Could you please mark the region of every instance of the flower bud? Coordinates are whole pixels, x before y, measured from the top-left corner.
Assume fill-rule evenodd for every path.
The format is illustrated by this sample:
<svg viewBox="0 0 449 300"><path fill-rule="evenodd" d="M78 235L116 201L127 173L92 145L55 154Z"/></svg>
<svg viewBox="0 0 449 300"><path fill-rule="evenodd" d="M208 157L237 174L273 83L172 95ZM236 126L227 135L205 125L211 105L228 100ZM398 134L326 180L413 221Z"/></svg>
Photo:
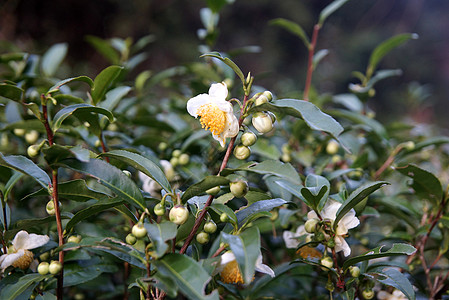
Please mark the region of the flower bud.
<svg viewBox="0 0 449 300"><path fill-rule="evenodd" d="M128 170L122 170L122 172L130 178L132 175Z"/></svg>
<svg viewBox="0 0 449 300"><path fill-rule="evenodd" d="M134 236L139 239L143 238L147 235L147 231L143 224L144 223L137 223L132 227L132 231L131 231Z"/></svg>
<svg viewBox="0 0 449 300"><path fill-rule="evenodd" d="M26 132L25 129L19 128L15 128L13 131L13 133L17 136L23 136L25 133Z"/></svg>
<svg viewBox="0 0 449 300"><path fill-rule="evenodd" d="M50 258L50 254L49 252L45 252L43 253L39 256L39 259L42 261L48 260Z"/></svg>
<svg viewBox="0 0 449 300"><path fill-rule="evenodd" d="M252 124L257 131L262 134L266 133L272 130L273 128L273 123L271 117L267 114L262 112L258 112L253 115L252 120Z"/></svg>
<svg viewBox="0 0 449 300"><path fill-rule="evenodd" d="M233 153L236 158L240 160L243 160L248 158L251 152L249 147L242 145L238 145L240 146L235 147Z"/></svg>
<svg viewBox="0 0 449 300"><path fill-rule="evenodd" d="M319 222L317 219L310 219L306 221L304 227L306 232L311 233L315 233L316 231L316 227Z"/></svg>
<svg viewBox="0 0 449 300"><path fill-rule="evenodd" d="M67 242L76 243L80 243L81 239L82 239L80 235L74 235L70 236L67 240Z"/></svg>
<svg viewBox="0 0 449 300"><path fill-rule="evenodd" d="M331 268L333 267L333 261L331 257L327 256L323 258L322 258L320 262L321 264L322 265L330 269ZM323 270L327 270L328 269L322 268Z"/></svg>
<svg viewBox="0 0 449 300"><path fill-rule="evenodd" d="M27 152L28 156L32 158L33 157L37 156L38 155L40 150L40 146L38 145L32 145L27 148Z"/></svg>
<svg viewBox="0 0 449 300"><path fill-rule="evenodd" d="M197 234L196 238L197 242L201 244L205 244L209 242L210 238L209 234L203 231L201 231L201 232Z"/></svg>
<svg viewBox="0 0 449 300"><path fill-rule="evenodd" d="M126 243L130 245L134 245L136 243L137 239L132 233L131 233L127 235L125 239Z"/></svg>
<svg viewBox="0 0 449 300"><path fill-rule="evenodd" d="M271 210L271 215L270 219L271 221L275 221L277 218L278 220L279 214L278 210L273 210L272 212Z"/></svg>
<svg viewBox="0 0 449 300"><path fill-rule="evenodd" d="M413 141L409 141L405 143L404 144L404 148L409 151L411 151L415 149L415 143Z"/></svg>
<svg viewBox="0 0 449 300"><path fill-rule="evenodd" d="M62 269L62 264L58 261L51 261L50 265L49 266L49 272L54 275L58 274Z"/></svg>
<svg viewBox="0 0 449 300"><path fill-rule="evenodd" d="M47 262L42 262L38 265L37 269L38 273L42 275L44 275L48 274L49 270L49 268L50 264Z"/></svg>
<svg viewBox="0 0 449 300"><path fill-rule="evenodd" d="M281 159L282 161L287 163L291 161L291 155L286 153L284 153L283 155L282 153Z"/></svg>
<svg viewBox="0 0 449 300"><path fill-rule="evenodd" d="M328 245L326 246L332 249L333 248L336 246L335 240L332 238L331 238L327 241L326 245Z"/></svg>
<svg viewBox="0 0 449 300"><path fill-rule="evenodd" d="M229 218L227 214L223 212L220 216L220 221L224 223L224 222L228 222Z"/></svg>
<svg viewBox="0 0 449 300"><path fill-rule="evenodd" d="M235 182L231 182L230 185L230 190L233 195L238 198L241 198L245 196L248 191L248 186L247 182L243 181L237 181Z"/></svg>
<svg viewBox="0 0 449 300"><path fill-rule="evenodd" d="M180 157L181 153L182 154L181 150L177 149L172 152L172 157Z"/></svg>
<svg viewBox="0 0 449 300"><path fill-rule="evenodd" d="M101 141L98 139L97 139L94 144L95 147L100 147L101 145Z"/></svg>
<svg viewBox="0 0 449 300"><path fill-rule="evenodd" d="M330 140L332 141L329 141L326 147L326 150L327 154L332 155L336 154L338 152L339 148L339 143L334 140Z"/></svg>
<svg viewBox="0 0 449 300"><path fill-rule="evenodd" d="M32 144L36 142L39 137L39 133L35 130L31 130L31 131L25 134L25 136L24 136L27 143Z"/></svg>
<svg viewBox="0 0 449 300"><path fill-rule="evenodd" d="M183 154L180 155L178 159L179 159L179 164L181 165L185 165L189 163L190 158L188 154L183 153Z"/></svg>
<svg viewBox="0 0 449 300"><path fill-rule="evenodd" d="M54 215L55 213L55 209L53 200L49 200L51 201L48 201L46 206L46 210L49 215Z"/></svg>
<svg viewBox="0 0 449 300"><path fill-rule="evenodd" d="M349 269L351 276L355 278L359 277L360 273L360 271L359 267L355 266L351 266L350 268L349 266Z"/></svg>
<svg viewBox="0 0 449 300"><path fill-rule="evenodd" d="M371 289L367 290L363 290L362 295L364 298L365 299L372 299L374 296L374 291Z"/></svg>
<svg viewBox="0 0 449 300"><path fill-rule="evenodd" d="M155 215L159 216L163 216L164 215L166 210L164 206L160 203L159 203L155 205L153 210L155 214Z"/></svg>
<svg viewBox="0 0 449 300"><path fill-rule="evenodd" d="M211 234L215 232L216 232L217 228L217 226L214 221L209 221L207 222L206 222L203 229L205 233L209 233Z"/></svg>
<svg viewBox="0 0 449 300"><path fill-rule="evenodd" d="M221 189L220 190L220 186L216 186L214 187L209 189L205 191L206 193L210 195L214 195L214 196L218 194L219 193Z"/></svg>
<svg viewBox="0 0 449 300"><path fill-rule="evenodd" d="M241 143L245 146L251 146L256 143L257 137L252 131L246 131L246 132L242 134L241 139Z"/></svg>
<svg viewBox="0 0 449 300"><path fill-rule="evenodd" d="M319 231L320 232L316 232L315 235L315 240L319 242L321 242L325 240L325 236L323 232Z"/></svg>
<svg viewBox="0 0 449 300"><path fill-rule="evenodd" d="M169 220L174 223L178 225L180 225L184 224L187 220L189 215L189 211L188 210L185 206L181 205L176 205L170 210L169 215Z"/></svg>
<svg viewBox="0 0 449 300"><path fill-rule="evenodd" d="M267 101L271 101L273 98L273 96L271 92L269 91L265 91L261 94L264 96L269 100Z"/></svg>
<svg viewBox="0 0 449 300"><path fill-rule="evenodd" d="M169 162L170 162L170 164L174 167L176 167L179 163L179 158L177 157L172 157Z"/></svg>
<svg viewBox="0 0 449 300"><path fill-rule="evenodd" d="M158 149L161 151L162 151L166 150L168 146L167 143L163 142L162 142L158 145Z"/></svg>

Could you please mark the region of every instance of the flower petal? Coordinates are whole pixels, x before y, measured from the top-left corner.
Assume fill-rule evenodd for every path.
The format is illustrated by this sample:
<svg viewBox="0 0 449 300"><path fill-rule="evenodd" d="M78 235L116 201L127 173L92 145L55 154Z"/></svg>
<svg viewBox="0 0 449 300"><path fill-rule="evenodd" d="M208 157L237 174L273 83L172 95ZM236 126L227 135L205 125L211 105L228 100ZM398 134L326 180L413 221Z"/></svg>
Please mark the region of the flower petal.
<svg viewBox="0 0 449 300"><path fill-rule="evenodd" d="M345 257L349 256L351 253L351 249L343 237L339 236L336 236L335 239L336 246L335 247L335 251L338 252L343 251Z"/></svg>
<svg viewBox="0 0 449 300"><path fill-rule="evenodd" d="M6 268L10 266L17 260L24 255L25 251L22 249L18 251L18 252L5 255L2 255L3 259L1 263L0 268L2 271L3 272Z"/></svg>
<svg viewBox="0 0 449 300"><path fill-rule="evenodd" d="M256 271L264 273L270 275L271 277L275 277L275 274L273 270L268 266L262 263L262 255L259 255L256 261L255 269Z"/></svg>
<svg viewBox="0 0 449 300"><path fill-rule="evenodd" d="M16 250L23 249L33 249L44 245L49 241L49 237L45 235L29 234L25 231L21 230L23 231L18 232L15 237L12 243L14 247Z"/></svg>
<svg viewBox="0 0 449 300"><path fill-rule="evenodd" d="M232 251L227 251L221 256L220 265L225 265L234 260L236 260L235 256Z"/></svg>
<svg viewBox="0 0 449 300"><path fill-rule="evenodd" d="M200 107L204 105L212 102L211 97L207 94L200 94L188 100L187 105L187 110L189 114L196 118L198 116L197 111Z"/></svg>
<svg viewBox="0 0 449 300"><path fill-rule="evenodd" d="M228 92L227 85L223 82L219 83L216 83L212 84L208 92L210 96L211 97L215 100L225 100L228 94Z"/></svg>
<svg viewBox="0 0 449 300"><path fill-rule="evenodd" d="M295 248L299 245L299 241L295 238L299 236L297 234L290 231L284 231L283 234L283 238L287 248Z"/></svg>

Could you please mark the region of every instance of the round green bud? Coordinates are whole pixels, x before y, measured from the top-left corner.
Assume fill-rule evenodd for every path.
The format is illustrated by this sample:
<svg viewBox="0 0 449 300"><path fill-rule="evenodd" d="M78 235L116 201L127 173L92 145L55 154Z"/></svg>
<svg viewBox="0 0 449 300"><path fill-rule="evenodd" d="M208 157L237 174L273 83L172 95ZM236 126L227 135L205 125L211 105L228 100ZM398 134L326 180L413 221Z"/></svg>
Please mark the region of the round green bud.
<svg viewBox="0 0 449 300"><path fill-rule="evenodd" d="M190 158L188 154L183 153L183 154L180 155L178 159L179 159L179 164L181 165L185 165L189 163Z"/></svg>
<svg viewBox="0 0 449 300"><path fill-rule="evenodd" d="M172 152L172 157L180 157L181 153L182 154L181 150L177 149Z"/></svg>
<svg viewBox="0 0 449 300"><path fill-rule="evenodd" d="M62 269L62 264L58 261L51 261L50 265L49 266L49 272L54 275L58 274Z"/></svg>
<svg viewBox="0 0 449 300"><path fill-rule="evenodd" d="M265 103L269 102L269 100L266 95L265 95L262 93L255 99L254 104L256 106L258 106Z"/></svg>
<svg viewBox="0 0 449 300"><path fill-rule="evenodd" d="M221 189L220 186L216 186L214 187L209 189L205 191L206 193L210 195L214 195L214 196L218 194L219 193Z"/></svg>
<svg viewBox="0 0 449 300"><path fill-rule="evenodd" d="M85 298L84 294L82 293L76 293L74 296L74 300L84 300Z"/></svg>
<svg viewBox="0 0 449 300"><path fill-rule="evenodd" d="M98 138L95 142L94 146L96 147L100 147L101 146L101 142Z"/></svg>
<svg viewBox="0 0 449 300"><path fill-rule="evenodd" d="M127 170L122 170L122 172L130 178L131 178L132 174Z"/></svg>
<svg viewBox="0 0 449 300"><path fill-rule="evenodd" d="M28 156L32 158L32 157L36 157L39 153L40 149L40 146L38 145L32 145L27 148L27 152Z"/></svg>
<svg viewBox="0 0 449 300"><path fill-rule="evenodd" d="M322 265L330 269L331 268L333 267L333 261L331 257L327 256L323 258L322 258L320 262L321 264ZM328 270L324 268L323 268L323 270Z"/></svg>
<svg viewBox="0 0 449 300"><path fill-rule="evenodd" d="M364 298L365 299L372 299L374 296L374 291L370 289L371 290L363 290L362 295Z"/></svg>
<svg viewBox="0 0 449 300"><path fill-rule="evenodd" d="M252 124L257 131L261 134L267 133L273 129L273 122L271 118L271 116L266 113L260 112L253 114L252 120Z"/></svg>
<svg viewBox="0 0 449 300"><path fill-rule="evenodd" d="M276 119L276 117L274 113L270 112L266 112L270 117L273 124L275 123Z"/></svg>
<svg viewBox="0 0 449 300"><path fill-rule="evenodd" d="M179 158L177 157L172 157L169 162L170 162L170 164L174 167L176 167L179 163Z"/></svg>
<svg viewBox="0 0 449 300"><path fill-rule="evenodd" d="M189 216L189 212L187 208L185 206L181 205L176 205L170 210L169 215L169 220L174 223L178 225L180 225L184 224L187 220Z"/></svg>
<svg viewBox="0 0 449 300"><path fill-rule="evenodd" d="M330 140L332 141L329 141L326 147L326 150L327 154L332 155L336 154L338 152L339 148L339 143L334 140Z"/></svg>
<svg viewBox="0 0 449 300"><path fill-rule="evenodd" d="M270 220L273 221L277 220L279 216L279 214L278 210L273 210L272 212L271 210L271 215Z"/></svg>
<svg viewBox="0 0 449 300"><path fill-rule="evenodd" d="M349 266L349 270L352 277L356 278L360 276L360 271L359 267L355 266L351 266L350 268Z"/></svg>
<svg viewBox="0 0 449 300"><path fill-rule="evenodd" d="M197 242L201 244L205 244L209 242L210 238L209 234L203 231L202 231L198 233L196 237Z"/></svg>
<svg viewBox="0 0 449 300"><path fill-rule="evenodd" d="M39 258L41 261L45 261L49 259L50 258L50 254L49 252L46 252L42 253L39 257Z"/></svg>
<svg viewBox="0 0 449 300"><path fill-rule="evenodd" d="M27 143L32 144L36 142L39 137L39 133L35 130L31 130L31 131L26 133L25 136L24 136Z"/></svg>
<svg viewBox="0 0 449 300"><path fill-rule="evenodd" d="M244 146L250 146L254 145L257 139L257 136L251 131L246 131L246 132L242 134L241 138L241 142L243 145Z"/></svg>
<svg viewBox="0 0 449 300"><path fill-rule="evenodd" d="M237 182L232 182L228 185L230 185L230 190L233 195L238 198L240 198L244 197L247 193L249 188L247 182L243 181L235 181Z"/></svg>
<svg viewBox="0 0 449 300"><path fill-rule="evenodd" d="M159 203L155 205L153 210L155 214L155 215L159 216L163 216L164 215L166 210L165 206L164 206L160 203Z"/></svg>
<svg viewBox="0 0 449 300"><path fill-rule="evenodd" d="M217 228L217 225L212 220L207 222L206 222L203 229L204 231L205 232L211 234L215 232L216 232Z"/></svg>
<svg viewBox="0 0 449 300"><path fill-rule="evenodd" d="M15 128L13 131L13 133L17 136L22 136L26 133L25 129L19 128Z"/></svg>
<svg viewBox="0 0 449 300"><path fill-rule="evenodd" d="M132 228L131 232L135 237L139 239L143 238L147 235L147 231L143 223L136 223Z"/></svg>
<svg viewBox="0 0 449 300"><path fill-rule="evenodd" d="M166 150L168 146L167 143L163 142L162 142L158 145L158 149L161 151L162 151Z"/></svg>
<svg viewBox="0 0 449 300"><path fill-rule="evenodd" d="M316 228L319 221L316 219L310 219L306 221L304 227L306 232L311 233L315 233L317 228Z"/></svg>
<svg viewBox="0 0 449 300"><path fill-rule="evenodd" d="M137 241L137 238L131 233L127 235L125 239L126 243L130 245L134 245Z"/></svg>
<svg viewBox="0 0 449 300"><path fill-rule="evenodd" d="M70 236L67 240L67 242L76 243L80 243L81 239L82 239L80 235L74 235Z"/></svg>
<svg viewBox="0 0 449 300"><path fill-rule="evenodd" d="M54 215L55 213L55 208L53 200L51 200L47 202L46 206L46 210L49 215Z"/></svg>
<svg viewBox="0 0 449 300"><path fill-rule="evenodd" d="M284 153L285 154L282 154L281 159L283 162L287 162L286 163L291 161L291 155L286 153Z"/></svg>
<svg viewBox="0 0 449 300"><path fill-rule="evenodd" d="M290 154L292 152L290 147L289 144L285 143L286 144L283 144L281 149L282 151L282 153L286 154Z"/></svg>
<svg viewBox="0 0 449 300"><path fill-rule="evenodd" d="M223 222L228 222L229 218L227 214L223 212L220 216L220 221Z"/></svg>
<svg viewBox="0 0 449 300"><path fill-rule="evenodd" d="M238 145L240 146L235 147L233 153L236 158L240 160L243 160L248 158L251 152L249 147L242 145Z"/></svg>
<svg viewBox="0 0 449 300"><path fill-rule="evenodd" d="M404 144L404 148L409 151L411 151L415 149L415 143L413 141L409 141Z"/></svg>
<svg viewBox="0 0 449 300"><path fill-rule="evenodd" d="M109 131L117 131L118 129L118 127L116 123L110 123L107 128Z"/></svg>
<svg viewBox="0 0 449 300"><path fill-rule="evenodd" d="M267 101L271 101L273 98L273 96L271 92L269 91L265 91L261 94L264 96L269 100Z"/></svg>
<svg viewBox="0 0 449 300"><path fill-rule="evenodd" d="M47 262L42 262L38 265L37 269L38 273L42 275L44 275L48 274L49 270L49 268L50 264Z"/></svg>

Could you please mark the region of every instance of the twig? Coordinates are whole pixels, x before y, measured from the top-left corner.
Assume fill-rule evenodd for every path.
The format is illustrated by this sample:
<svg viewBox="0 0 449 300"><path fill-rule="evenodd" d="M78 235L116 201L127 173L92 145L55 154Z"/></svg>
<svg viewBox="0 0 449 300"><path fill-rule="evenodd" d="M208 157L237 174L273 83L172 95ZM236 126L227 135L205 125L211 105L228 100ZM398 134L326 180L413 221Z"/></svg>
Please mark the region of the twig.
<svg viewBox="0 0 449 300"><path fill-rule="evenodd" d="M309 45L308 52L308 62L306 80L303 97L307 102L309 100L308 96L311 85L313 70L314 70L313 61L314 52L316 47L317 39L319 31L321 27L321 25L317 23L314 27L311 44Z"/></svg>

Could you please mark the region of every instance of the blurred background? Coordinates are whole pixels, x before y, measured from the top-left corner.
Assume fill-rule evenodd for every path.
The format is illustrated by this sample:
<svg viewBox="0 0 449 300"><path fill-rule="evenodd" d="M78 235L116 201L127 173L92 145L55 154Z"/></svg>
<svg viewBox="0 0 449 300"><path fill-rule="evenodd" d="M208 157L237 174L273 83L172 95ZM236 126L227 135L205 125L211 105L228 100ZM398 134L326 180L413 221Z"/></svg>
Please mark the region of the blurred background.
<svg viewBox="0 0 449 300"><path fill-rule="evenodd" d="M389 53L381 63L378 69L402 69L404 75L379 82L376 86L376 95L369 105L377 112L377 119L385 122L396 120L399 116L421 123L437 124L444 128L449 128L447 113L449 109L449 6L448 0L351 0L328 19L320 33L317 48L330 51L314 73L313 83L318 93L340 94L348 92L348 84L359 82L350 72L357 71L364 72L371 52L379 43L399 33L411 32L419 34L419 39L410 41ZM198 46L203 43L196 32L203 27L200 16L200 9L207 6L206 0L129 0L74 0L56 1L34 0L2 0L0 6L0 53L10 51L7 41L11 42L23 52L42 54L54 43L68 42L69 50L66 61L72 70L70 76L87 75L92 77L109 64L86 40L86 36L91 35L103 38L122 37L131 37L136 40L151 33L156 39L143 50L149 54L147 59L141 64L134 75L143 70L161 71L167 68L202 60ZM321 10L332 1L326 0L234 0L221 8L216 41L213 50L228 53L241 47L253 46L250 52L232 57L246 74L249 70L256 78L256 83L278 94L303 90L306 72L307 52L300 39L281 28L269 24L270 20L277 18L285 18L300 24L310 37Z"/></svg>

